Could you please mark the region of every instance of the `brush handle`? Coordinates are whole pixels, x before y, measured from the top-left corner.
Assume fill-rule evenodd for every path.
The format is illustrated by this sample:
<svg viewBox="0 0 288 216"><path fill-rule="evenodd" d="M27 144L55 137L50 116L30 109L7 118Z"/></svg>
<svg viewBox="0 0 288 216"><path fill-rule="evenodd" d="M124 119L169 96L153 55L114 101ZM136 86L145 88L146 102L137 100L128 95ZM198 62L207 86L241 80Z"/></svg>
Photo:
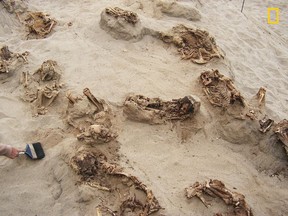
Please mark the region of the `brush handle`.
<svg viewBox="0 0 288 216"><path fill-rule="evenodd" d="M22 151L18 152L18 155L24 155L25 153L25 151Z"/></svg>

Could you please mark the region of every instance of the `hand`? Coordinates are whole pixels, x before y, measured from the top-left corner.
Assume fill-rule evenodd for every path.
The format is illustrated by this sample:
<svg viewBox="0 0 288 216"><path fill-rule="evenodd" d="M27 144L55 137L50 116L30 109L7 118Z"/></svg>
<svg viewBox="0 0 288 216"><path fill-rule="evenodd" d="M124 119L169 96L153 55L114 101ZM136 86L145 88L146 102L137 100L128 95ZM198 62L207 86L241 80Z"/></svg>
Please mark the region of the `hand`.
<svg viewBox="0 0 288 216"><path fill-rule="evenodd" d="M12 159L14 159L19 156L19 154L20 150L13 147L12 148L11 154L6 157L8 157Z"/></svg>

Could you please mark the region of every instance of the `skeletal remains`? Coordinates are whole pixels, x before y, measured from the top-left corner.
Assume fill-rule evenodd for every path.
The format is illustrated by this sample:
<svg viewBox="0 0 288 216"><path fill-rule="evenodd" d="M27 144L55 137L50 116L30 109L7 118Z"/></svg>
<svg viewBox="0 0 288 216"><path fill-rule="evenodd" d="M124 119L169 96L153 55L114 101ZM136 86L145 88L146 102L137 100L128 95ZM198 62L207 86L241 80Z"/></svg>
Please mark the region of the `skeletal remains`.
<svg viewBox="0 0 288 216"><path fill-rule="evenodd" d="M101 12L101 16L99 24L101 28L109 34L114 38L118 40L130 40L137 41L143 38L144 33L142 25L138 16L136 13L129 11L116 7L113 8L111 7L107 8L106 8Z"/></svg>
<svg viewBox="0 0 288 216"><path fill-rule="evenodd" d="M263 133L265 133L270 130L274 123L274 120L273 120L269 118L268 119L266 115L263 119L259 120L260 127L259 131Z"/></svg>
<svg viewBox="0 0 288 216"><path fill-rule="evenodd" d="M23 23L28 29L27 39L35 39L44 38L50 33L57 23L54 19L50 18L49 15L41 12L31 12L27 11L27 4L25 1L21 0L3 0L1 1L0 1L9 13L15 13L21 23Z"/></svg>
<svg viewBox="0 0 288 216"><path fill-rule="evenodd" d="M122 168L115 164L108 163L106 156L100 152L83 150L76 153L76 155L72 157L70 161L70 165L77 174L81 176L81 183L112 193L119 194L122 203L119 207L119 214L120 216L124 215L126 210L129 209L133 211L136 215L140 215L145 216L157 211L161 208L158 201L151 190L147 188L147 186L140 181L139 181L137 177L127 174L122 171ZM134 189L145 194L144 200L142 196L136 197L136 195L131 196L129 191ZM123 185L119 188L119 183ZM115 185L115 181L117 182Z"/></svg>
<svg viewBox="0 0 288 216"><path fill-rule="evenodd" d="M168 120L184 120L190 117L200 110L200 102L198 98L190 96L186 96L183 98L178 99L174 99L171 101L164 101L159 98L150 98L140 95L131 95L126 98L124 105L124 112L128 118L133 120L145 122L152 124L159 124L163 123Z"/></svg>
<svg viewBox="0 0 288 216"><path fill-rule="evenodd" d="M265 101L266 95L266 89L262 87L261 86L255 96L246 103L246 107L245 114L249 119L254 120L259 119L264 116ZM267 129L269 130L268 127Z"/></svg>
<svg viewBox="0 0 288 216"><path fill-rule="evenodd" d="M135 13L131 11L124 10L118 7L109 7L105 9L106 14L110 15L118 19L119 18L123 18L125 21L134 25L135 24L139 21L138 15Z"/></svg>
<svg viewBox="0 0 288 216"><path fill-rule="evenodd" d="M233 207L233 212L227 213L227 215L246 216L253 216L252 210L246 202L245 200L245 196L242 194L235 192L232 191L227 188L226 187L224 183L220 181L215 179L216 180L210 180L209 182L205 181L202 183L196 182L191 186L185 188L185 194L188 199L190 199L196 196L197 197L201 200L203 204L207 207L212 204L207 202L205 198L204 199L204 195L207 195L213 197L213 198L218 197L222 199L225 203L227 205L232 205ZM216 215L223 215L218 213L217 213Z"/></svg>
<svg viewBox="0 0 288 216"><path fill-rule="evenodd" d="M275 125L274 131L277 135L280 140L283 144L287 154L288 156L288 120L285 119L279 122L279 123Z"/></svg>
<svg viewBox="0 0 288 216"><path fill-rule="evenodd" d="M47 111L47 107L55 100L58 95L60 91L60 87L59 81L61 76L61 72L56 61L50 60L46 60L48 61L43 62L40 68L36 71L34 75L38 75L38 77L37 81L40 85L40 87L36 90L38 91L37 96L37 100L38 114L45 114Z"/></svg>
<svg viewBox="0 0 288 216"><path fill-rule="evenodd" d="M21 53L23 54L15 53L11 52L8 47L9 46L3 46L0 51L0 76L2 72L3 73L5 74L10 72L14 72L17 68L21 67L24 63L28 63L27 57L29 53L27 52Z"/></svg>
<svg viewBox="0 0 288 216"><path fill-rule="evenodd" d="M200 80L203 85L203 90L209 101L212 105L224 108L225 111L233 105L234 105L233 109L235 110L239 109L240 114L236 117L242 119L248 118L252 120L260 119L264 115L264 111L266 90L262 86L258 92L250 101L246 101L239 91L235 87L232 80L230 78L226 77L217 70L212 70L210 71L206 71L200 74ZM263 122L262 125L261 127L264 127ZM260 130L264 130L263 128Z"/></svg>
<svg viewBox="0 0 288 216"><path fill-rule="evenodd" d="M200 78L204 87L203 89L210 103L216 106L227 108L229 105L234 103L238 100L242 106L246 106L245 102L243 97L233 84L233 81L229 78L228 78L223 75L217 70L213 70L211 71L206 71L202 73L201 72Z"/></svg>
<svg viewBox="0 0 288 216"><path fill-rule="evenodd" d="M81 141L85 141L87 143L92 144L96 142L97 143L105 143L109 142L113 140L117 137L117 134L113 132L112 131L111 129L106 127L102 125L95 124L89 126L87 130L86 128L85 131L77 135L77 139Z"/></svg>
<svg viewBox="0 0 288 216"><path fill-rule="evenodd" d="M181 24L177 26L172 28L171 32L160 32L159 35L160 39L167 43L172 43L178 47L178 52L182 55L182 59L191 59L192 62L199 64L204 64L208 62L213 58L219 58L224 57L219 50L218 46L217 46L214 38L210 36L208 32L201 30L197 29L189 28Z"/></svg>
<svg viewBox="0 0 288 216"><path fill-rule="evenodd" d="M24 101L30 102L35 104L37 114L41 114L43 115L47 113L47 107L51 105L55 100L60 93L60 89L62 85L59 83L61 75L61 71L56 61L48 60L43 62L40 68L32 75L27 72L22 72L22 75L20 81L23 84L25 93L22 97Z"/></svg>
<svg viewBox="0 0 288 216"><path fill-rule="evenodd" d="M37 99L37 113L40 114L44 115L47 111L47 107L51 105L51 103L55 100L59 93L59 87L55 82L54 85L45 85L44 87L40 87L38 90Z"/></svg>
<svg viewBox="0 0 288 216"><path fill-rule="evenodd" d="M69 103L67 110L67 123L75 128L80 132L77 136L77 140L83 141L90 144L97 143L103 143L109 142L113 140L117 137L116 133L112 131L111 126L112 126L111 119L111 110L107 104L104 100L99 100L92 94L88 88L85 88L83 91L84 96L86 96L86 101L83 96L79 97L75 97L70 93L67 94L67 96Z"/></svg>
<svg viewBox="0 0 288 216"><path fill-rule="evenodd" d="M224 108L225 111L233 112L235 118L243 120L248 119L252 120L256 120L259 122L259 126L258 130L262 133L266 133L272 128L284 146L288 155L288 121L284 119L282 121L275 125L274 120L268 117L265 112L265 104L266 90L262 86L254 97L248 101L246 101L239 91L235 87L231 79L222 75L218 70L204 71L200 76L200 80L203 85L203 90L209 101L212 105ZM230 133L231 128L224 126L227 128L220 132L233 141L234 132ZM250 121L246 121L247 127L253 128L253 123ZM246 138L255 131L248 131ZM239 139L238 135L234 136Z"/></svg>
<svg viewBox="0 0 288 216"><path fill-rule="evenodd" d="M48 61L44 61L41 66L36 72L37 75L37 72L40 76L41 81L50 81L52 80L59 81L61 75L60 74L58 71L58 65L56 61L50 60L46 60Z"/></svg>
<svg viewBox="0 0 288 216"><path fill-rule="evenodd" d="M50 16L41 12L29 12L26 17L25 20L25 24L28 28L29 34L28 32L27 38L30 39L34 39L45 38L52 30L55 26L57 22L53 19L49 17Z"/></svg>

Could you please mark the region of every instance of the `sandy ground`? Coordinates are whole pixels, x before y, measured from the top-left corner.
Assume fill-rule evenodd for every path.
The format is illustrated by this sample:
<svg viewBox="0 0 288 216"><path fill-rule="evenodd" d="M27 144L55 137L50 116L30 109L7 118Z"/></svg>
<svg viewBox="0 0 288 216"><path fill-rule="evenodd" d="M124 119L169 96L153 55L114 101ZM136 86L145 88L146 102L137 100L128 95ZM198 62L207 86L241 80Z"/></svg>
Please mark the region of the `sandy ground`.
<svg viewBox="0 0 288 216"><path fill-rule="evenodd" d="M212 207L206 208L196 197L188 201L184 195L184 188L198 181L218 179L224 182L227 187L245 195L247 203L251 206L254 215L288 215L287 156L281 146L267 142L258 134L250 134L251 127L235 122L223 124L224 117L207 101L199 81L200 72L210 69L217 69L232 79L237 87L246 98L254 96L261 85L267 89L266 102L266 112L276 121L287 118L288 108L287 91L288 81L288 40L287 3L283 1L246 1L244 13L240 12L242 1L177 1L195 8L201 13L200 21L192 21L179 17L172 17L161 13L154 3L139 0L111 1L55 1L27 0L29 10L46 12L58 21L51 35L44 39L25 40L25 28L19 22L15 15L0 7L0 44L9 46L10 51L21 53L29 50L28 63L11 76L0 81L0 142L23 148L28 143L39 141L43 144L46 156L43 160L31 161L23 156L14 160L10 160L3 157L0 159L1 179L0 215L97 215L95 209L106 197L105 192L92 188L76 185L78 178L68 164L70 157L84 144L78 141L73 133L69 133L67 123L63 120L68 101L64 96L67 90L79 95L87 86L96 97L103 98L110 106L115 114L114 124L118 134L117 143L119 147L119 164L128 172L140 178L154 193L163 209L154 215L210 215L227 208L219 200L212 202ZM133 42L113 38L99 26L100 15L104 7L116 6L136 12L139 16L143 25L156 29L169 29L175 25L181 23L191 27L205 29L213 36L224 54L224 59L211 61L204 65L198 65L180 58L175 47L166 44L148 35L144 36L141 40ZM168 123L163 125L151 125L127 120L122 112L122 104L129 93L142 94L149 97L159 97L165 100L183 97L190 94L199 96L201 102L200 114L184 125ZM20 74L24 71L35 72L48 58L57 61L62 71L63 90L45 115L34 116L30 104L22 101L20 97L23 89L19 82ZM281 7L280 21L279 25L268 25L266 21L267 10L269 6ZM235 136L239 140L238 144L231 143ZM105 149L105 144L98 147Z"/></svg>

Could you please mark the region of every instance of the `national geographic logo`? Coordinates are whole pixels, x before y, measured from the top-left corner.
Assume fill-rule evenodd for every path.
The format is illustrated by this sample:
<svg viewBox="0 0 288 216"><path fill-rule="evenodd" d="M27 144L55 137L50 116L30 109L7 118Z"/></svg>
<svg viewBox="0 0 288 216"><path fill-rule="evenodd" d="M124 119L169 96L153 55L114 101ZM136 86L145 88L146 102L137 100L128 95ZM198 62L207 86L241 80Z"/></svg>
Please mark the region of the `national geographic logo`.
<svg viewBox="0 0 288 216"><path fill-rule="evenodd" d="M280 9L278 8L268 8L267 11L267 20L268 24L279 24ZM271 14L273 18L271 20Z"/></svg>

